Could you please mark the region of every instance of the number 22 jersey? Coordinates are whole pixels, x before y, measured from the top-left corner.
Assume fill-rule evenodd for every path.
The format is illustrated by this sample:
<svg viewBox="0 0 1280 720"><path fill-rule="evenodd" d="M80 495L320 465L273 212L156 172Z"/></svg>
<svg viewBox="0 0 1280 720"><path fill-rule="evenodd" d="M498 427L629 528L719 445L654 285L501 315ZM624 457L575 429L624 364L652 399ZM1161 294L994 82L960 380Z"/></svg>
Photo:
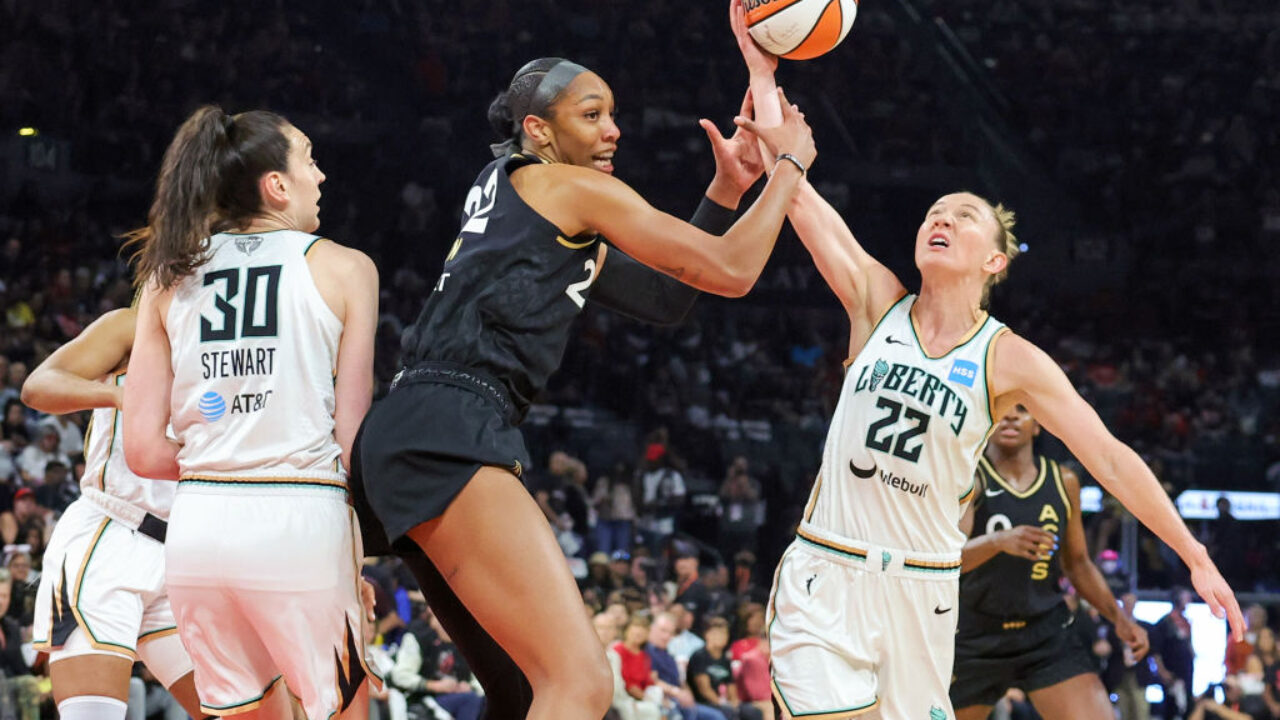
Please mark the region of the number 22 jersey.
<svg viewBox="0 0 1280 720"><path fill-rule="evenodd" d="M845 538L919 553L958 553L966 539L957 526L965 503L972 493L977 461L993 426L988 379L991 351L997 336L1006 330L1003 324L984 314L954 348L937 358L926 355L910 313L917 296L908 294L894 304L874 329L864 347L850 363L828 433L821 468L804 513L807 524Z"/></svg>
<svg viewBox="0 0 1280 720"><path fill-rule="evenodd" d="M176 437L183 445L178 457L182 478L258 478L264 481L312 480L327 484L345 484L338 460L341 451L333 435L334 426L336 357L344 325L324 301L312 277L305 255L322 239L299 231L282 230L251 234L222 233L211 237L208 261L176 286L166 321L174 377L170 416Z"/></svg>

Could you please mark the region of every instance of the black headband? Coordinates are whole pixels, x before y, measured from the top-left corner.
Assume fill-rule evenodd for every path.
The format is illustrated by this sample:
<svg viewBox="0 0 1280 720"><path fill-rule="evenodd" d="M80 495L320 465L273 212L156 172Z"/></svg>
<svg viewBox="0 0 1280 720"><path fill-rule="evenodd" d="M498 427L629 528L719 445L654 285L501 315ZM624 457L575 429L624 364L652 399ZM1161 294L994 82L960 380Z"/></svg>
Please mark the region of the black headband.
<svg viewBox="0 0 1280 720"><path fill-rule="evenodd" d="M516 102L512 106L513 133L518 134L525 117L531 114L542 116L547 109L566 87L580 74L588 71L585 67L568 60L561 59L547 71L532 93L528 94L527 98L512 98ZM527 71L523 67L512 79L513 84L521 77L536 71Z"/></svg>

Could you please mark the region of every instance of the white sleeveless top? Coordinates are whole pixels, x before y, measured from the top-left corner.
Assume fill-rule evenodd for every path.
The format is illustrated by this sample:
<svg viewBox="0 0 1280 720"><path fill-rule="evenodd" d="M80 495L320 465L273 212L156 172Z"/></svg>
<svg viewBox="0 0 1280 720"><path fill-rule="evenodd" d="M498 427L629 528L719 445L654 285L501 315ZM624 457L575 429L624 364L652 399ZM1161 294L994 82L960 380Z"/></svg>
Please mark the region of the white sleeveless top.
<svg viewBox="0 0 1280 720"><path fill-rule="evenodd" d="M83 495L92 496L97 491L125 502L134 507L163 519L168 518L177 484L171 481L149 479L134 474L129 468L124 458L120 410L113 408L98 408L93 410L84 445L85 470L80 482ZM103 381L118 386L123 386L126 373L114 373Z"/></svg>
<svg viewBox="0 0 1280 720"><path fill-rule="evenodd" d="M290 229L249 235L224 233L211 237L209 260L177 285L167 317L174 381L171 397L171 419L175 435L183 446L177 457L183 479L346 484L339 465L340 449L333 435L334 425L336 359L343 326L320 295L307 264L306 253L321 238Z"/></svg>
<svg viewBox="0 0 1280 720"><path fill-rule="evenodd" d="M850 363L826 441L821 468L804 514L809 525L840 537L920 553L959 553L966 539L957 524L972 491L978 458L993 427L988 372L993 341L1006 327L988 315L948 353L932 359L923 350L910 315L916 296L908 294L895 304L873 330L865 346Z"/></svg>

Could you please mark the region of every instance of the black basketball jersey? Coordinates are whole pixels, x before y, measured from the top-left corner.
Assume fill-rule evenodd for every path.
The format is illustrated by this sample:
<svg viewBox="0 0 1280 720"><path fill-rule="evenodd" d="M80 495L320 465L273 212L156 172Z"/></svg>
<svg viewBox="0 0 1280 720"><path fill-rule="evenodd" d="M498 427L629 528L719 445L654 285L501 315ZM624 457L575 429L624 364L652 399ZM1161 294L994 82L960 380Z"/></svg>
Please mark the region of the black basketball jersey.
<svg viewBox="0 0 1280 720"><path fill-rule="evenodd" d="M963 574L960 581L961 628L966 624L965 617L974 613L991 618L1026 618L1044 613L1063 601L1059 583L1062 573L1057 551L1052 551L1050 559L1033 561L1001 552L973 570ZM971 538L1023 525L1037 526L1058 536L1061 546L1071 511L1058 463L1041 456L1036 458L1040 472L1033 484L1024 492L1015 491L984 455L979 463L981 493L977 496Z"/></svg>
<svg viewBox="0 0 1280 720"><path fill-rule="evenodd" d="M581 311L597 274L598 236L565 238L558 228L527 205L513 188L509 176L514 170L542 160L518 154L496 159L482 170L465 200L460 231L446 259L442 273L415 323L402 336L405 364L410 367L421 361L442 361L456 363L483 371L503 382L522 416L562 359L573 318Z"/></svg>

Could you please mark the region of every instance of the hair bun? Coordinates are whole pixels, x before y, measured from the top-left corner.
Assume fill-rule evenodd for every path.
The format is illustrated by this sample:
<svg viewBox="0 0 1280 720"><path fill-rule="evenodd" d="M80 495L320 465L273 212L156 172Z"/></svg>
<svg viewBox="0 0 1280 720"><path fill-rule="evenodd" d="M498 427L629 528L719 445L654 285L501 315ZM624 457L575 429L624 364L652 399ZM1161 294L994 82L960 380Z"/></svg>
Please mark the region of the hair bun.
<svg viewBox="0 0 1280 720"><path fill-rule="evenodd" d="M499 139L506 140L514 137L515 133L512 109L510 105L510 97L508 91L502 91L492 101L488 110L488 120Z"/></svg>

